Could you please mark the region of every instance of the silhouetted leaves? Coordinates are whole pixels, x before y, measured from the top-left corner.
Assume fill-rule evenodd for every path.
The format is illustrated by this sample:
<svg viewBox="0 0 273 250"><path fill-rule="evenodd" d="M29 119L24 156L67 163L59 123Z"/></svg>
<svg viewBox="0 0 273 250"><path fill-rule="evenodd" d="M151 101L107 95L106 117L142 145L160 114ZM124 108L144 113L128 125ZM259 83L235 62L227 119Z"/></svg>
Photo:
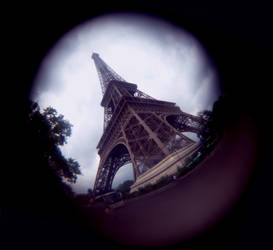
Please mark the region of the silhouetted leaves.
<svg viewBox="0 0 273 250"><path fill-rule="evenodd" d="M130 189L130 186L135 182L131 180L126 180L126 181L119 185L118 184L117 188L114 190L119 191L123 193L129 193Z"/></svg>
<svg viewBox="0 0 273 250"><path fill-rule="evenodd" d="M200 140L204 142L205 141L212 140L216 136L220 136L222 133L225 127L227 127L230 122L231 124L232 118L233 120L232 114L230 111L231 104L230 102L232 101L225 96L220 96L218 100L214 103L212 111L205 110L198 113L198 117L199 115L205 122L205 123L204 127L199 135Z"/></svg>
<svg viewBox="0 0 273 250"><path fill-rule="evenodd" d="M199 111L197 115L203 119L203 120L207 121L211 118L212 112L213 111L205 110L203 111Z"/></svg>
<svg viewBox="0 0 273 250"><path fill-rule="evenodd" d="M43 111L42 115L47 121L50 127L49 134L49 135L55 144L61 146L65 144L67 142L66 139L69 136L71 136L71 129L72 125L66 120L64 120L64 116L61 114L57 115L57 111L53 108L52 107L48 107Z"/></svg>
<svg viewBox="0 0 273 250"><path fill-rule="evenodd" d="M64 120L64 116L57 113L56 109L49 107L45 109L41 114L39 106L37 103L30 102L29 112L28 119L29 117L28 124L33 134L37 144L40 148L43 153L44 159L57 175L59 177L66 180L71 183L76 183L77 175L81 174L80 170L80 166L78 162L71 158L67 159L63 156L59 147L67 143L67 137L71 136L71 129L72 125L66 120Z"/></svg>

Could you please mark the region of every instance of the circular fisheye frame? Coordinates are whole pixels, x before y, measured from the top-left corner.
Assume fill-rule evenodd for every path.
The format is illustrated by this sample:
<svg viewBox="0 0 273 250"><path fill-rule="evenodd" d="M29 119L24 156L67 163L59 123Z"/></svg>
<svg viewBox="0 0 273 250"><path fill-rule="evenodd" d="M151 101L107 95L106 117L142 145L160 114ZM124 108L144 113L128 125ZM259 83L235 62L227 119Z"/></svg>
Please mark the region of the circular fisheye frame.
<svg viewBox="0 0 273 250"><path fill-rule="evenodd" d="M202 44L189 32L171 23L153 16L133 13L120 13L100 16L77 26L59 39L42 61L34 82L31 97L42 109L52 107L65 117L73 126L71 136L59 148L64 157L74 159L77 163L82 174L77 176L76 183L69 184L77 197L84 197L80 206L95 219L90 223L107 238L121 244L132 246L165 246L176 243L197 235L213 226L225 216L238 201L248 182L255 156L255 141L253 129L247 119L242 119L231 129L225 129L222 119L223 115L221 108L226 105L226 99L221 94L218 71Z"/></svg>

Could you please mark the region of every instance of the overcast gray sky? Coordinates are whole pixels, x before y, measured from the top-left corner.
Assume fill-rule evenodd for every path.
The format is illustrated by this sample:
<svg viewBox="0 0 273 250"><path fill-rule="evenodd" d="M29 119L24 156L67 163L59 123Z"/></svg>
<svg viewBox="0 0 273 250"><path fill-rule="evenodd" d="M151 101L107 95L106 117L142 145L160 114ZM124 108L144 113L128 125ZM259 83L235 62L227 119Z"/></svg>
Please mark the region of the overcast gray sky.
<svg viewBox="0 0 273 250"><path fill-rule="evenodd" d="M72 185L73 190L78 193L86 193L87 189L93 186L99 162L96 146L103 132L103 109L100 105L102 97L99 80L94 63L91 57L92 52L97 52L103 60L128 82L136 83L140 90L157 99L176 102L183 111L193 114L205 109L211 109L214 102L219 96L217 71L200 43L191 34L168 22L152 17L134 14L117 14L98 17L77 26L65 34L55 43L45 56L37 73L32 94L32 99L38 102L42 109L51 105L68 120L73 124L72 134L67 143L62 149L64 155L75 159L80 163L82 173L76 184ZM117 174L114 180L114 185L132 177L132 167L123 167Z"/></svg>

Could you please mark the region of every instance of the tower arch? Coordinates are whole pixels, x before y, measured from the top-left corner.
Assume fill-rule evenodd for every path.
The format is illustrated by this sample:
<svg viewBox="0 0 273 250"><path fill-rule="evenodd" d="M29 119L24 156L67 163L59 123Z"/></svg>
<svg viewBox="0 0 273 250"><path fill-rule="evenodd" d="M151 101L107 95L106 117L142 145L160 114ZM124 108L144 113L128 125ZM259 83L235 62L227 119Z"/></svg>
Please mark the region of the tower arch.
<svg viewBox="0 0 273 250"><path fill-rule="evenodd" d="M95 188L96 194L104 193L112 191L111 190L113 180L118 170L125 165L132 162L129 151L127 148L126 144L120 141L121 142L119 142L113 146L106 157L104 155L104 160L100 162L99 168L100 170L96 179Z"/></svg>

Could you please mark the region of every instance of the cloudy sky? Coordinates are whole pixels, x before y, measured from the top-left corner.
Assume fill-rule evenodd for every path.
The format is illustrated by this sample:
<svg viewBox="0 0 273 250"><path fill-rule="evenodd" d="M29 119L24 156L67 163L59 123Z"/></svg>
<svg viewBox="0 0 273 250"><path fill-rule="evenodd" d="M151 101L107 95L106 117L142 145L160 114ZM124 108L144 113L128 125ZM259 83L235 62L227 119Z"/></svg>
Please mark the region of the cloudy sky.
<svg viewBox="0 0 273 250"><path fill-rule="evenodd" d="M78 193L86 193L87 189L93 186L99 162L96 146L103 132L103 109L100 105L102 97L99 80L94 63L91 57L92 52L98 52L100 57L122 77L129 82L137 84L140 90L157 99L176 102L183 111L196 115L199 110L211 109L214 102L219 96L217 71L200 42L189 33L170 23L156 18L141 15L123 14L108 15L95 18L77 26L62 36L52 47L45 56L35 77L32 99L38 102L42 109L51 106L64 116L73 125L72 134L67 143L62 149L64 155L75 159L80 163L82 173L76 184L72 185L73 190ZM127 166L120 169L115 178L113 186L133 176L131 167Z"/></svg>

